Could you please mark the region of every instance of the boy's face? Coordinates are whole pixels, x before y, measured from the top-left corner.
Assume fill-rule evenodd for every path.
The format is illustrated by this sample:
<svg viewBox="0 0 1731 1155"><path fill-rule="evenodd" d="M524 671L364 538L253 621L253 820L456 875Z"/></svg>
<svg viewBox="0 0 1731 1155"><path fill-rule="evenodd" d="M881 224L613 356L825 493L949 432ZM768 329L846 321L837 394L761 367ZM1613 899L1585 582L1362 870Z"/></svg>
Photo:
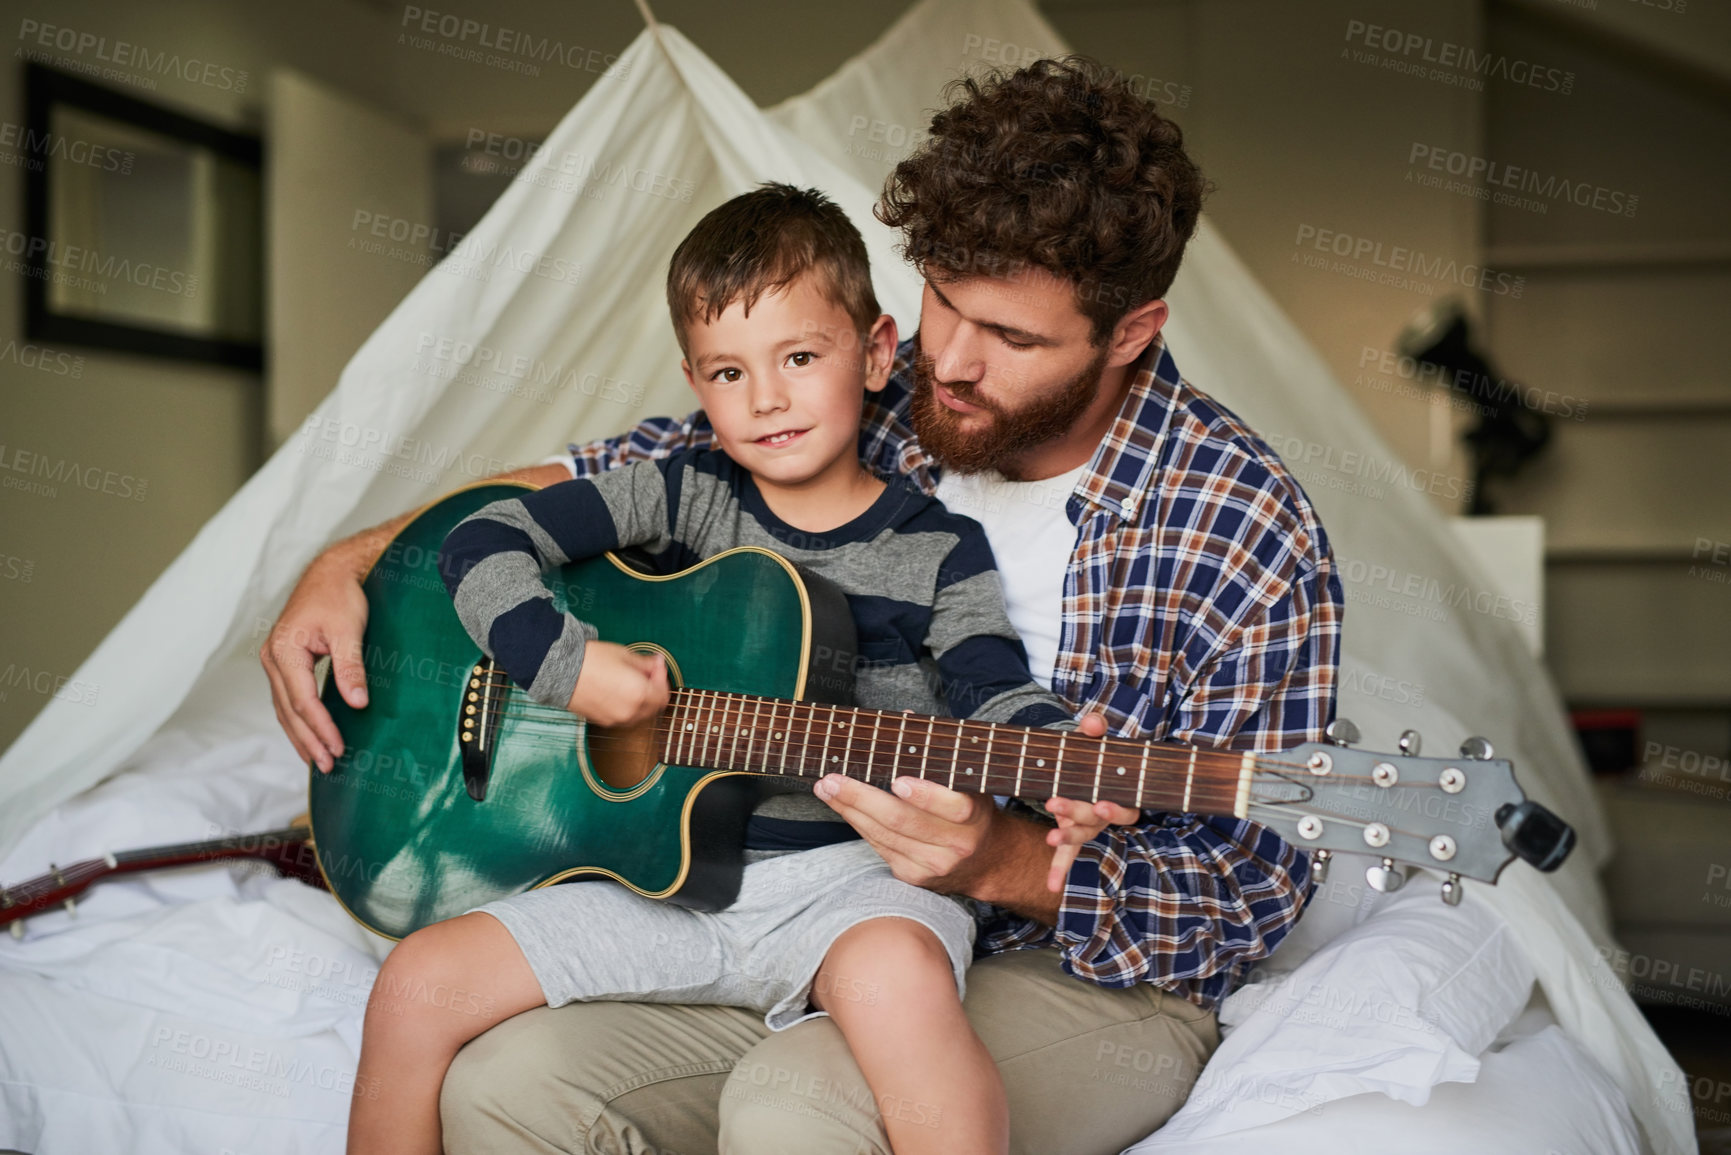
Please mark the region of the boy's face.
<svg viewBox="0 0 1731 1155"><path fill-rule="evenodd" d="M864 391L883 389L895 345L895 321L883 315L862 345L848 312L821 294L814 273L804 274L780 289L759 296L747 317L740 301L732 302L717 319L689 326L683 371L713 426L720 448L758 479L775 487L802 488L838 477L852 478L860 468L857 447Z"/></svg>

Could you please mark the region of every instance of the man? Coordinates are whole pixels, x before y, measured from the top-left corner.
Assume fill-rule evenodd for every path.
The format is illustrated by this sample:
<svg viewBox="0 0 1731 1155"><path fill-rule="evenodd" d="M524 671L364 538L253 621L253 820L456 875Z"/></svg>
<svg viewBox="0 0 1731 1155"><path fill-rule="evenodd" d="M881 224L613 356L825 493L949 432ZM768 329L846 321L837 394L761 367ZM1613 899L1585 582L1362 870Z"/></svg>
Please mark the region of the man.
<svg viewBox="0 0 1731 1155"><path fill-rule="evenodd" d="M1034 672L1078 712L1098 713L1117 736L1274 752L1319 737L1332 715L1342 594L1326 538L1307 499L1270 451L1223 408L1184 382L1162 338L1167 293L1199 214L1204 185L1173 123L1088 61L1045 61L983 83L966 80L920 150L896 167L877 211L926 278L919 329L861 429L861 459L880 473L900 472L986 526ZM1073 848L1031 808L903 778L891 794L832 776L815 789L907 882L977 900L984 957L971 972L966 1010L1005 1078L1015 1152L1113 1152L1149 1133L1178 1108L1218 1039L1212 1008L1291 929L1309 888L1308 860L1255 822L1099 806L1118 825ZM943 1103L873 1102L832 1024L818 1018L771 1037L748 1010L591 1002L529 1012L500 1024L458 1053L441 1105L449 1151L888 1152L882 1118L935 1118ZM283 726L302 753L327 768L341 741L311 690L314 655L330 652L338 685L353 706L365 702L358 648L366 611L357 580L400 521L337 544L309 568L262 653ZM516 475L539 485L709 443L702 413L660 420ZM1080 803L1051 802L1060 819L1078 817Z"/></svg>

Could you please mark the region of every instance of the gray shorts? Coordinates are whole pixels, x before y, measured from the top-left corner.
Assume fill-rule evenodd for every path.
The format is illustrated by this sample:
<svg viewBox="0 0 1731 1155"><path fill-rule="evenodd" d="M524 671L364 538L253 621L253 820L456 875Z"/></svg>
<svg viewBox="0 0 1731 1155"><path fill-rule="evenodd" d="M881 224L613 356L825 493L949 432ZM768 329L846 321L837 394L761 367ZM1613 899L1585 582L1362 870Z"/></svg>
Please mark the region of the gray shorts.
<svg viewBox="0 0 1731 1155"><path fill-rule="evenodd" d="M647 898L612 880L589 880L542 887L474 908L496 917L514 937L552 1008L580 1000L734 1005L764 1012L766 1025L777 1032L822 1012L806 1012L811 984L832 943L843 932L867 919L905 917L928 927L944 945L952 963L959 995L965 991L965 971L971 960L976 923L965 902L898 881L878 853L861 839L778 856L746 866L739 899L724 911L702 912Z"/></svg>

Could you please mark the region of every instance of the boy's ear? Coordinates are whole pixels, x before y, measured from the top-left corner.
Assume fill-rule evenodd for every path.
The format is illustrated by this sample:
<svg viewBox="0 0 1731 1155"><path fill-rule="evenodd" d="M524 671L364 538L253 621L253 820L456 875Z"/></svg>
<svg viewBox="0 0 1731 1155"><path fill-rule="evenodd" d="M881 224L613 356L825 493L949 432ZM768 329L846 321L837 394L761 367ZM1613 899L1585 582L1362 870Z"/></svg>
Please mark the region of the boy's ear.
<svg viewBox="0 0 1731 1155"><path fill-rule="evenodd" d="M683 374L688 385L695 394L699 391L691 368L688 359L682 358L680 365Z"/></svg>
<svg viewBox="0 0 1731 1155"><path fill-rule="evenodd" d="M878 392L884 389L893 366L898 340L897 324L892 315L882 314L873 324L863 343L866 364L865 387L868 392Z"/></svg>

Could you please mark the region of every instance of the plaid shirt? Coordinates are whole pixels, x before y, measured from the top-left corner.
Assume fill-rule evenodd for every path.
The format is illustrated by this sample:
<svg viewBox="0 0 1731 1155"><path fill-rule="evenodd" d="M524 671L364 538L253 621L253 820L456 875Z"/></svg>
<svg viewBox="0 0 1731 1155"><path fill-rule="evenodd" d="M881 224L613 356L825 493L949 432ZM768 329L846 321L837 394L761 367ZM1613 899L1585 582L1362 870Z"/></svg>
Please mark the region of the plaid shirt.
<svg viewBox="0 0 1731 1155"><path fill-rule="evenodd" d="M1268 447L1227 410L1185 382L1159 336L1134 367L1130 395L1066 505L1078 536L1065 580L1060 641L1051 688L1077 711L1100 710L1117 736L1271 753L1319 739L1333 715L1343 594L1326 536L1305 494ZM1109 827L1083 847L1067 878L1055 927L983 904L980 950L989 953L1055 944L1068 973L1110 988L1148 981L1211 1009L1254 962L1268 955L1295 923L1309 890L1309 860L1264 826L1239 819L1145 811L1137 825ZM867 401L860 442L861 460L881 474L905 473L931 494L940 472L914 436L907 418L914 335L903 343L887 388ZM711 442L711 430L701 410L682 420L654 417L616 438L568 448L579 476Z"/></svg>

